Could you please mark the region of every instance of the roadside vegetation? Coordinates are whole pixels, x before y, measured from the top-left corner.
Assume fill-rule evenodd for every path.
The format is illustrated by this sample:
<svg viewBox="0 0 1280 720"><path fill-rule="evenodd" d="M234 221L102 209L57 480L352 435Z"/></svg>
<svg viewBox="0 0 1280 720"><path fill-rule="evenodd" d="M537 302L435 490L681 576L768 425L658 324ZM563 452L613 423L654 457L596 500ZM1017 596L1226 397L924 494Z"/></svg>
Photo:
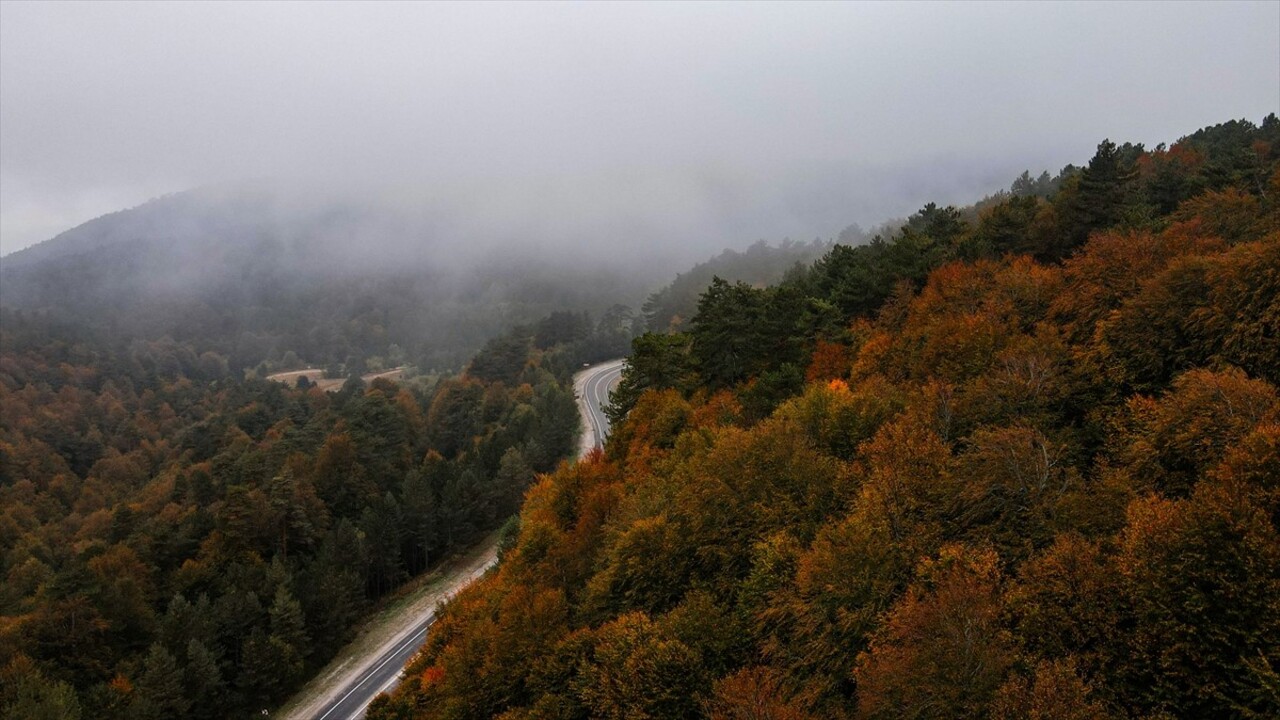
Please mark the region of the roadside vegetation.
<svg viewBox="0 0 1280 720"><path fill-rule="evenodd" d="M556 315L490 340L462 373L423 387L378 379L368 384L352 378L335 393L234 376L225 357L175 341L100 344L93 334L40 316L3 311L0 333L0 706L4 718L222 718L253 714L279 703L345 644L374 603L455 550L467 548L508 520L537 474L550 471L575 452L579 420L569 377L584 355L609 344L581 314Z"/></svg>

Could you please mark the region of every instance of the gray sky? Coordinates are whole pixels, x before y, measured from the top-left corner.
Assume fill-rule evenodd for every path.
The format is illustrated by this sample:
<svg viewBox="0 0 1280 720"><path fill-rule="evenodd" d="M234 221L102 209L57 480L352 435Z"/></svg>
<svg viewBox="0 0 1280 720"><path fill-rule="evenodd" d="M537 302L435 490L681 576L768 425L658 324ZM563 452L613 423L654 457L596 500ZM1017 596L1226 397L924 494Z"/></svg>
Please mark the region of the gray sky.
<svg viewBox="0 0 1280 720"><path fill-rule="evenodd" d="M1258 120L1280 108L1280 3L1006 4L534 4L144 3L2 2L0 6L0 253L12 252L96 216L191 186L264 178L374 191L450 212L457 235L600 246L612 241L696 246L699 252L764 238L832 236L850 221L866 225L909 213L927 201L968 202L1009 183L1023 168L1035 171L1086 161L1102 137L1154 144L1233 117Z"/></svg>

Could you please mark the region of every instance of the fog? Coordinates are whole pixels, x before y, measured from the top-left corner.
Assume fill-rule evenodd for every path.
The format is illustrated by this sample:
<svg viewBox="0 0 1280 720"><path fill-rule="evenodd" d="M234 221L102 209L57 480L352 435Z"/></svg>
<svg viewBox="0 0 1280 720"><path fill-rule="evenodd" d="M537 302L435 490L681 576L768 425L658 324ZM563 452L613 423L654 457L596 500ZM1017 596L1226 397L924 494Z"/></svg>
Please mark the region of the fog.
<svg viewBox="0 0 1280 720"><path fill-rule="evenodd" d="M482 253L508 247L624 262L682 263L758 239L832 237L851 222L867 226L908 214L927 201L965 203L1009 184L1016 174L1082 163L1103 137L1154 144L1233 117L1255 120L1280 108L1280 3L1076 4L648 4L0 3L0 253L11 253L102 214L191 187L284 187L293 199L347 197L399 208L422 223L397 241L426 243L433 254Z"/></svg>

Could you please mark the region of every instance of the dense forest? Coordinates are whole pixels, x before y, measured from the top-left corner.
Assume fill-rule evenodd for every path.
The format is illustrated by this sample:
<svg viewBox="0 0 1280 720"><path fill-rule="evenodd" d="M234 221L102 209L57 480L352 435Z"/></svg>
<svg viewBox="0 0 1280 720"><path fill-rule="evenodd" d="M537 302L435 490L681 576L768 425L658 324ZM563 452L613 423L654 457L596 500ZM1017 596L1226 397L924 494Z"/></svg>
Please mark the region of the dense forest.
<svg viewBox="0 0 1280 720"><path fill-rule="evenodd" d="M549 471L576 449L578 415L568 378L584 358L631 334L590 321L584 315L562 312L488 341L463 373L426 384L352 380L333 394L238 376L228 369L228 357L171 340L98 343L96 331L6 310L0 320L0 694L0 716L7 718L216 718L253 716L279 702L338 650L376 601L453 550L466 548L510 518L537 473Z"/></svg>
<svg viewBox="0 0 1280 720"><path fill-rule="evenodd" d="M831 248L832 243L819 240L803 243L784 240L775 246L760 240L742 251L728 250L678 275L672 282L650 295L642 307L644 328L655 333L682 329L696 313L698 299L708 284L717 277L754 286L772 284L782 279L787 270L809 264ZM840 242L848 244L859 244L867 239L855 225L840 233Z"/></svg>
<svg viewBox="0 0 1280 720"><path fill-rule="evenodd" d="M1152 149L1103 141L1087 165L1037 179L1025 174L1011 189L970 209L927 206L898 229L857 247L841 245L769 288L715 280L702 292L686 330L637 338L612 410L617 424L605 450L539 479L524 501L517 539L499 568L450 603L398 690L375 701L369 718L689 718L801 720L807 718L1275 718L1280 713L1280 122L1273 113L1260 124L1231 121Z"/></svg>
<svg viewBox="0 0 1280 720"><path fill-rule="evenodd" d="M578 417L568 379L581 364L620 357L660 310L692 316L700 288L713 273L762 285L830 247L830 243L755 245L741 254L729 250L652 294L644 315L627 306L655 284L635 275L513 256L460 271L427 267L419 257L356 259L345 244L375 221L355 211L284 217L267 195L193 192L170 196L89 222L4 260L0 281L0 716L30 718L216 718L252 715L278 704L338 651L378 602L452 552L467 548L512 517L537 473L549 472L576 448ZM266 381L267 374L310 364L348 382L336 393ZM361 373L408 365L402 381L360 381Z"/></svg>

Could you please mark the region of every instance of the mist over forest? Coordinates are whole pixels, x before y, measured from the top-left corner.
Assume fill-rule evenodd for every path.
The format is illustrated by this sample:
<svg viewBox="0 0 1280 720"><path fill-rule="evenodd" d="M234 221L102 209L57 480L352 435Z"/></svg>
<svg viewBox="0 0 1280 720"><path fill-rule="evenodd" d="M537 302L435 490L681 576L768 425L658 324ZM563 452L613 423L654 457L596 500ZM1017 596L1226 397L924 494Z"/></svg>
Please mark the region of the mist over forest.
<svg viewBox="0 0 1280 720"><path fill-rule="evenodd" d="M120 3L0 1L0 718L130 720L365 717L369 720L828 720L1256 720L1280 715L1280 3L1031 3Z"/></svg>
<svg viewBox="0 0 1280 720"><path fill-rule="evenodd" d="M1262 118L1274 92L1273 30L1264 4L1170 5L1155 13L1136 5L1115 7L1103 17L1081 6L800 5L629 7L606 5L493 6L325 4L303 15L270 3L188 8L14 3L6 7L0 46L0 134L6 146L0 185L0 255L8 255L101 215L180 191L264 182L296 197L362 198L400 205L447 237L454 253L501 243L666 262L668 270L756 240L831 238L850 222L866 227L912 213L927 202L961 205L1001 188L1024 169L1055 171L1087 154L1105 136L1151 145L1230 117ZM1146 28L1143 52L1130 49L1134 27Z"/></svg>
<svg viewBox="0 0 1280 720"><path fill-rule="evenodd" d="M1057 173L1110 135L1151 146L1224 117L1261 117L1272 109L1262 89L1274 86L1271 33L1248 4L1215 10L1221 24L1197 22L1207 8L1177 4L1152 15L1133 5L1114 8L1105 24L1080 7L816 6L679 7L378 5L326 4L300 16L273 4L187 7L7 4L0 45L0 142L0 302L10 309L47 310L60 320L111 327L118 337L189 340L228 358L237 371L280 362L290 350L302 363L356 365L366 356L406 358L424 369L458 369L486 339L555 311L600 313L619 303L639 318L646 300L680 273L728 248L837 241L849 226L894 229L927 203L962 206L1002 190L1022 171ZM1150 53L1127 53L1128 26L1150 26ZM757 269L731 278L768 283L781 269ZM687 315L697 291L687 279L682 302ZM1091 51L1069 38L1089 36Z"/></svg>

